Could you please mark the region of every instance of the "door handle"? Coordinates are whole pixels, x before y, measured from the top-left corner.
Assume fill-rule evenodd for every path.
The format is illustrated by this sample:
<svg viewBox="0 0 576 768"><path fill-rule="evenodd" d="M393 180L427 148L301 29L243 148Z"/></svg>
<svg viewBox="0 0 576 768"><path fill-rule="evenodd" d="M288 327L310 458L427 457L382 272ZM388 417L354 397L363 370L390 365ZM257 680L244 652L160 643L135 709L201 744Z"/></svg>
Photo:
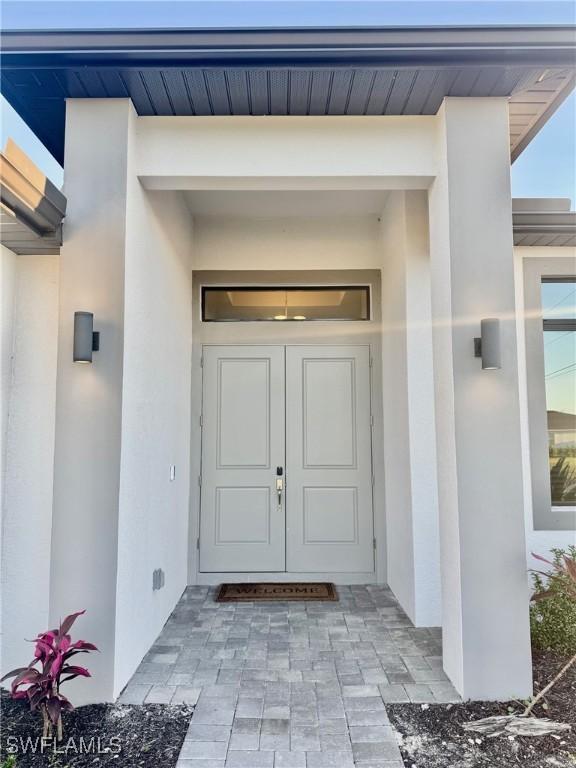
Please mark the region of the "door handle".
<svg viewBox="0 0 576 768"><path fill-rule="evenodd" d="M277 477L276 478L276 487L278 502L278 506L281 507L282 503L282 492L284 487L283 472L283 467L277 467L276 473Z"/></svg>

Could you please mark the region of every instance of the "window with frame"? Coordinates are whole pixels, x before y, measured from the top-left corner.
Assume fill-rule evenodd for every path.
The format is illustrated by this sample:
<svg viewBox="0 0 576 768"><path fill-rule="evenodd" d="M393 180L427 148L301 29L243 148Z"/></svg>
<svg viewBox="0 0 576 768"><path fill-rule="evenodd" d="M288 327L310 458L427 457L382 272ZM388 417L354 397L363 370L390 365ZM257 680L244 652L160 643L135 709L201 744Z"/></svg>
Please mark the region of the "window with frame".
<svg viewBox="0 0 576 768"><path fill-rule="evenodd" d="M544 340L544 361L546 408L547 413L548 457L552 507L576 506L576 276L561 278L543 277L541 284L541 299Z"/></svg>
<svg viewBox="0 0 576 768"><path fill-rule="evenodd" d="M237 286L233 287L207 286L202 287L202 321L207 322L306 321L365 321L370 319L370 286L326 286Z"/></svg>

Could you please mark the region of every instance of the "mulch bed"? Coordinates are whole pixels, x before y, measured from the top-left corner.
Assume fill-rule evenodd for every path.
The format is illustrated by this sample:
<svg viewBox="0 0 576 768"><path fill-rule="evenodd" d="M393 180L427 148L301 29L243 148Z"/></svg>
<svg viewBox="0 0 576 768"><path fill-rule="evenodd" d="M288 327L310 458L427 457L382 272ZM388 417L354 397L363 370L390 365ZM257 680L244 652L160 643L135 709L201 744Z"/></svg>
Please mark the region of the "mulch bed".
<svg viewBox="0 0 576 768"><path fill-rule="evenodd" d="M534 715L570 724L573 730L555 736L535 737L501 736L489 738L463 730L460 724L494 715L508 714L510 707L518 714L524 709L519 702L499 703L484 703L480 702L446 705L386 705L390 719L403 737L400 747L406 768L508 768L515 765L524 768L573 768L576 764L576 669L572 669L556 685L546 697L547 708L536 706ZM562 667L567 659L551 652L534 652L535 693L542 689Z"/></svg>
<svg viewBox="0 0 576 768"><path fill-rule="evenodd" d="M0 704L1 723L0 760L4 762L12 753L16 759L15 768L103 768L157 768L174 768L194 709L186 706L145 705L141 706L102 704L81 707L64 715L64 740L59 744L60 753L55 753L52 742L41 752L39 740L41 733L41 719L39 714L30 712L24 701L12 701L6 693L2 692ZM15 745L19 748L16 753L10 748Z"/></svg>

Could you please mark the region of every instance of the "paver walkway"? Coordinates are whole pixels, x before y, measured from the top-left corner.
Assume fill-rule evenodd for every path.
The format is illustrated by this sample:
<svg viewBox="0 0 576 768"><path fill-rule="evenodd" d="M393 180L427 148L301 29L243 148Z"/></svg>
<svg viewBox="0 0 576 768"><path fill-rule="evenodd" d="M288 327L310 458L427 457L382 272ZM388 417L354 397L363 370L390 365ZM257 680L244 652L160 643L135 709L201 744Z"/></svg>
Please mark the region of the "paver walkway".
<svg viewBox="0 0 576 768"><path fill-rule="evenodd" d="M157 640L119 699L124 703L188 703L196 705L177 768L403 768L394 730L386 715L385 702L457 702L457 694L442 671L440 630L414 628L388 588L380 586L338 586L339 602L215 603L212 587L188 587Z"/></svg>

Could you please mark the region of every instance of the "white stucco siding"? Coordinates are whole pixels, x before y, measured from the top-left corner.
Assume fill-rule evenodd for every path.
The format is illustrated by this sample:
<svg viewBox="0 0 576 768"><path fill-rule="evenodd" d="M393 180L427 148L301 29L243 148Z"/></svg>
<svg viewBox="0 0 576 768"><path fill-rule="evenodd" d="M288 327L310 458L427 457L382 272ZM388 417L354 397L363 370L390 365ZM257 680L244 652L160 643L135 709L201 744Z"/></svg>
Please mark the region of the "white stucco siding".
<svg viewBox="0 0 576 768"><path fill-rule="evenodd" d="M526 557L523 483L521 455L518 363L516 339L511 199L509 169L508 109L505 99L447 98L438 114L439 139L443 149L443 167L429 193L432 303L442 574L444 669L463 697L494 699L529 696L532 690L528 612L526 597ZM483 371L473 352L473 340L484 317L500 317L502 365L499 370Z"/></svg>
<svg viewBox="0 0 576 768"><path fill-rule="evenodd" d="M412 191L391 194L382 216L382 300L384 440L388 581L403 607L417 626L436 626L441 624L440 566L435 434L427 202L425 194Z"/></svg>
<svg viewBox="0 0 576 768"><path fill-rule="evenodd" d="M181 195L173 192L146 192L135 178L128 181L127 231L125 264L124 359L116 614L116 642L114 695L118 695L157 636L187 583L190 458L191 294L192 219ZM165 571L165 586L156 592L152 588L152 572L158 567ZM170 481L170 465L175 465L175 479Z"/></svg>
<svg viewBox="0 0 576 768"><path fill-rule="evenodd" d="M528 567L541 570L541 564L532 557L532 553L547 555L552 548L565 548L570 545L576 545L576 531L546 530L535 530L532 497L532 486L529 425L530 421L527 392L527 378L528 370L525 328L524 281L524 266L527 259L565 259L567 274L576 272L576 248L560 247L539 247L535 246L525 247L519 246L514 248L515 287L517 312L516 316L518 345L522 448L522 460L524 487L524 502Z"/></svg>
<svg viewBox="0 0 576 768"><path fill-rule="evenodd" d="M77 100L67 101L65 176L64 190L68 202L60 260L60 284L58 356L50 598L50 615L52 622L73 611L85 609L87 614L78 621L76 633L97 645L100 651L89 658L92 679L78 678L70 683L70 698L77 704L112 700L115 650L115 614L118 541L118 507L120 472L124 306L124 265L126 234L126 191L133 108L128 100ZM94 353L92 364L84 365L72 362L74 312L81 310L94 313L94 329L100 332L100 350Z"/></svg>
<svg viewBox="0 0 576 768"><path fill-rule="evenodd" d="M8 420L8 406L12 375L13 346L14 342L14 304L16 281L16 271L17 257L14 252L2 245L0 249L0 291L1 301L0 356L1 416L0 433L1 451L0 486L0 500L3 500L6 463L6 439Z"/></svg>
<svg viewBox="0 0 576 768"><path fill-rule="evenodd" d="M5 462L2 532L2 644L1 667L2 673L26 663L30 656L30 644L25 640L48 628L54 443L56 368L58 328L58 256L17 256L3 247L2 253L2 372L3 457Z"/></svg>
<svg viewBox="0 0 576 768"><path fill-rule="evenodd" d="M429 184L436 171L435 116L350 117L340 116L304 117L292 116L236 117L141 117L138 122L137 173L147 187L169 189L290 188L296 180L305 180L310 187L322 188L323 180L329 179L329 188L376 188L387 180L389 188L420 187Z"/></svg>
<svg viewBox="0 0 576 768"><path fill-rule="evenodd" d="M381 259L377 216L364 216L316 217L274 217L268 218L240 217L200 216L194 219L194 247L193 264L195 270L234 269L256 270L275 269L359 269L380 268Z"/></svg>
<svg viewBox="0 0 576 768"><path fill-rule="evenodd" d="M382 217L383 254L382 258L383 388L384 446L388 583L408 615L414 620L416 609L414 547L412 521L410 443L408 425L408 406L406 328L406 217L404 196L400 193L391 195Z"/></svg>

